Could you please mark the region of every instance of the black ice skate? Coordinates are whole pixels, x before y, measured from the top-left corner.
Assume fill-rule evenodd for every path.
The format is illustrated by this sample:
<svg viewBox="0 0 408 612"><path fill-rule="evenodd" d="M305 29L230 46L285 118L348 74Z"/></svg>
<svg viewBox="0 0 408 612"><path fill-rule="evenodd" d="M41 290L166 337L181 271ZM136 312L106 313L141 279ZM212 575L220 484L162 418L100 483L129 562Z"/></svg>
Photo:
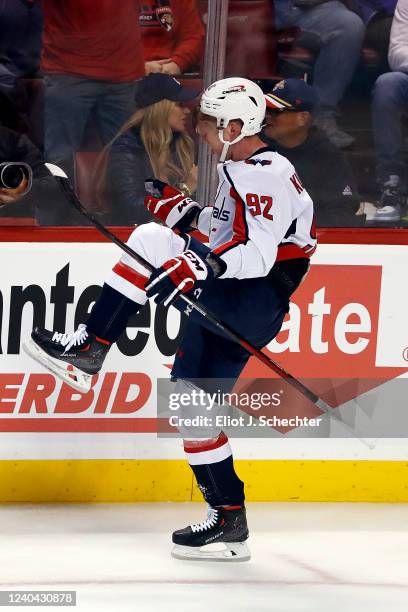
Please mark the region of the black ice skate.
<svg viewBox="0 0 408 612"><path fill-rule="evenodd" d="M45 329L35 328L32 333L31 338L23 347L28 355L54 373L65 382L79 392L84 393L91 389L92 376L99 372L109 348L110 344L87 332L85 324L81 324L73 334L65 334L57 332L52 332Z"/></svg>
<svg viewBox="0 0 408 612"><path fill-rule="evenodd" d="M243 562L250 559L250 552L245 542L249 536L247 524L245 506L220 506L215 508L209 507L207 518L203 523L194 524L173 533L172 540L175 545L172 552L174 558L186 560L225 561ZM222 544L222 549L218 545L217 550L207 545Z"/></svg>

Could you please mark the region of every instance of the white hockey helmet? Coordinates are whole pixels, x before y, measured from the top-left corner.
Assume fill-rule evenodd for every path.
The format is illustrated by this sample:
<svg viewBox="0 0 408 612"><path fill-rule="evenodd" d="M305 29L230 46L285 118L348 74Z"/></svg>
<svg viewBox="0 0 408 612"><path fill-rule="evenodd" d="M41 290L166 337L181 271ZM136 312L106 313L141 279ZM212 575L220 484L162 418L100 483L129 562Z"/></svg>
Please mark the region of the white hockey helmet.
<svg viewBox="0 0 408 612"><path fill-rule="evenodd" d="M205 114L216 118L220 141L225 145L221 160L225 159L228 146L237 142L247 136L255 135L261 131L265 115L266 103L264 95L260 87L255 83L248 79L237 77L232 77L217 81L208 87L203 94L200 103L200 111ZM233 142L225 141L223 137L223 130L232 119L239 119L243 122L241 133Z"/></svg>

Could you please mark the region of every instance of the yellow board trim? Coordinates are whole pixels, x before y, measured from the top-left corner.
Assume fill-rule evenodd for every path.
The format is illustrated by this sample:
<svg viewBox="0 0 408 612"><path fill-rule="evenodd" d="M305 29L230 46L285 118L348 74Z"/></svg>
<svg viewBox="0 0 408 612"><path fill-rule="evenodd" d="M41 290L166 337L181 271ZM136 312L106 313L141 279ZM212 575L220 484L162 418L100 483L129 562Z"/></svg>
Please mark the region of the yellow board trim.
<svg viewBox="0 0 408 612"><path fill-rule="evenodd" d="M123 502L154 501L202 501L201 494L194 484L191 470L184 460L25 460L21 461L0 461L0 503L33 502ZM246 482L246 496L248 501L283 501L372 502L408 502L408 461L330 461L317 460L309 461L287 460L236 460L235 465L240 478Z"/></svg>

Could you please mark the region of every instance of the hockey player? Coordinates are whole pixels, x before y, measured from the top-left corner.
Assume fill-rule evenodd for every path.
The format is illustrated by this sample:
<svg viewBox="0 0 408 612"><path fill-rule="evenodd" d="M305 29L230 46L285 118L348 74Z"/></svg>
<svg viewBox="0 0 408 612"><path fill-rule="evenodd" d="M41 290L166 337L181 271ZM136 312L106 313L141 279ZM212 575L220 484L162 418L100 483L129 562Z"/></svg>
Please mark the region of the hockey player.
<svg viewBox="0 0 408 612"><path fill-rule="evenodd" d="M150 181L149 190L155 194L146 198L146 205L155 218L165 225L150 223L137 227L127 243L156 268L150 276L145 269L125 253L108 276L86 324L71 335L36 329L25 349L36 359L81 392L89 389L92 375L99 371L110 347L125 329L128 319L151 297L167 305L171 303L183 311L181 292L200 297L198 301L257 347L263 347L278 333L289 304L289 298L306 273L316 244L313 221L313 204L290 163L265 145L259 138L265 112L265 98L260 88L248 79L230 78L213 83L203 94L197 119L197 133L220 156L218 189L214 205L202 207L172 187L154 180ZM173 533L174 557L224 560L246 560L251 556L245 543L248 533L244 503L244 485L235 472L228 437L219 429L211 425L203 433L187 427L181 429L186 456L209 508L207 519ZM177 380L176 391L187 392L198 387L208 389L213 384L223 384L222 392L229 391L250 357L247 351L222 335L193 310L173 365L172 377ZM205 246L187 233L194 226L209 237L209 245ZM213 542L224 542L224 551L209 552L201 547Z"/></svg>

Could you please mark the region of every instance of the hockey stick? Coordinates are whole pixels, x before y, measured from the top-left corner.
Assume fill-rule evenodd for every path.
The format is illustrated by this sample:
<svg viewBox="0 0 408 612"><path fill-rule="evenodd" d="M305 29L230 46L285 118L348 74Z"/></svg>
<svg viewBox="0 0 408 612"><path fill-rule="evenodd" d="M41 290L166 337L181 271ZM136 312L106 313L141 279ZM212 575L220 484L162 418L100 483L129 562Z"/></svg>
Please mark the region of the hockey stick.
<svg viewBox="0 0 408 612"><path fill-rule="evenodd" d="M375 444L364 439L358 432L354 430L335 415L332 408L322 399L282 367L278 365L266 354L262 350L258 349L241 336L224 322L219 320L209 311L186 295L181 293L180 298L204 317L221 332L240 345L270 369L288 382L321 410L339 422L362 442L370 448L374 448ZM54 164L46 163L47 168L57 181L63 193L78 212L89 220L98 230L102 234L150 272L156 268L111 232L91 213L84 208L66 174L63 170Z"/></svg>

